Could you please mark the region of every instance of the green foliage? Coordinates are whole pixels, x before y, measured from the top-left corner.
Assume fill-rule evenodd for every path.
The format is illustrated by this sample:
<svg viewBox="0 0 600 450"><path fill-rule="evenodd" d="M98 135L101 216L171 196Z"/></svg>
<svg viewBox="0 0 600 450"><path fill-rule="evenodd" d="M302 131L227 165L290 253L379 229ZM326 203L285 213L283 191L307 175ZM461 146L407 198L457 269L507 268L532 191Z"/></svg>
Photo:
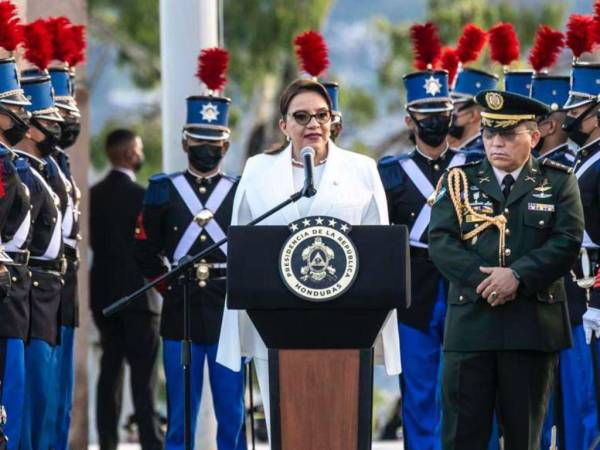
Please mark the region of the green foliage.
<svg viewBox="0 0 600 450"><path fill-rule="evenodd" d="M377 112L377 106L374 99L367 90L361 88L351 87L347 86L340 90L340 107L343 112L343 119L345 124L349 124L353 128L359 126L363 126L368 124L376 118Z"/></svg>
<svg viewBox="0 0 600 450"><path fill-rule="evenodd" d="M147 181L150 176L161 171L162 161L162 140L160 124L158 120L146 121L143 120L130 126L121 122L111 121L107 122L100 133L92 137L91 142L91 155L90 157L92 165L98 171L106 169L108 165L108 160L105 151L105 141L108 134L117 128L127 127L132 129L141 137L144 144L145 163L140 171L137 175L138 181L143 184L147 184Z"/></svg>

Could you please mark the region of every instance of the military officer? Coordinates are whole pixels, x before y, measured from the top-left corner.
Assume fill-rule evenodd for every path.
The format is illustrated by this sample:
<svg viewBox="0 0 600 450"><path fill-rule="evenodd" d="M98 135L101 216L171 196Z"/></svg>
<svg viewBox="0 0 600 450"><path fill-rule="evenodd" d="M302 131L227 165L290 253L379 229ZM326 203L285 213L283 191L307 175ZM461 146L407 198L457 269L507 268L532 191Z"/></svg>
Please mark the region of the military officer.
<svg viewBox="0 0 600 450"><path fill-rule="evenodd" d="M207 95L187 97L187 121L182 133L182 146L188 157L189 167L183 172L156 175L151 178L136 232L135 254L144 275L151 280L169 270L163 260L163 255L173 268L183 257L197 253L225 237L230 223L237 180L224 174L220 168L221 161L229 146L228 112L230 99L215 94L220 88L207 82L211 92ZM192 380L191 385L192 419L192 437L194 433L202 389L204 360L207 360L218 426L217 443L219 450L246 449L245 436L241 433L244 416L243 388L243 372L235 372L215 362L224 304L227 247L225 243L219 249L200 261L196 276L189 288L191 299ZM183 286L175 281L159 288L164 298L161 321L168 401L168 427L165 443L165 449L181 449L184 441L184 426L183 421L184 397L180 359L184 324ZM222 49L206 49L202 55L223 53Z"/></svg>
<svg viewBox="0 0 600 450"><path fill-rule="evenodd" d="M583 230L583 213L576 181L569 168L547 159L540 163L530 155L540 136L535 119L548 113L546 105L530 98L503 91L484 91L476 96L476 101L483 107L482 120L486 159L449 171L435 193L429 230L430 253L435 264L450 282L445 332L442 386L442 448L467 450L487 448L496 401L503 426L505 449L539 449L540 433L559 352L572 344L562 275L567 272L578 254Z"/></svg>
<svg viewBox="0 0 600 450"><path fill-rule="evenodd" d="M2 170L0 181L0 234L4 249L0 255L0 317L0 400L0 406L6 414L5 420L0 419L0 429L8 439L7 447L9 450L18 449L19 444L25 385L25 343L28 337L29 327L29 291L31 282L27 265L29 231L31 222L30 215L29 189L20 180L15 164L24 167L25 161L16 162L16 155L10 148L20 140L28 128L29 116L23 107L31 104L24 96L19 83L15 61L12 57L0 60L0 163ZM5 260L8 254L10 261Z"/></svg>
<svg viewBox="0 0 600 450"><path fill-rule="evenodd" d="M440 410L436 402L445 312L446 283L429 258L427 231L431 209L426 202L446 168L465 163L465 155L450 149L446 141L451 120L452 103L448 90L448 75L446 71L426 70L409 74L404 77L407 96L407 111L406 124L415 133L416 147L400 157L384 157L379 163L379 169L387 197L390 223L407 225L410 229L411 277L411 307L399 313L400 350L402 365L401 386L403 402L402 411L405 441L408 449L436 449L439 444L439 432Z"/></svg>
<svg viewBox="0 0 600 450"><path fill-rule="evenodd" d="M50 448L54 431L48 427L51 398L52 363L56 346L60 340L60 326L59 322L60 294L66 262L63 257L62 220L59 197L49 186L46 170L48 165L42 159L51 153L58 140L62 118L55 107L50 77L44 72L27 72L22 79L23 88L27 97L31 101L31 105L26 107L32 114L30 127L24 137L16 146L19 155L27 159L32 168L32 175L41 188L31 190L31 205L32 235L30 249L29 267L32 274L32 287L30 292L31 318L29 341L26 348L26 384L24 410L20 448L24 450L46 448Z"/></svg>

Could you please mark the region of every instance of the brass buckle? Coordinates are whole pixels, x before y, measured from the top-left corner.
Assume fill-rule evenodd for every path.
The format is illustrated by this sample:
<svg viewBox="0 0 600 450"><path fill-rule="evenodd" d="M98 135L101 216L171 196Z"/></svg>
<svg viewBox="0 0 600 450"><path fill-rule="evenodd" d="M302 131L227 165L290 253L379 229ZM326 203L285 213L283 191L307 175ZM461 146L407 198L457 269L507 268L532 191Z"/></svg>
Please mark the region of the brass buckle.
<svg viewBox="0 0 600 450"><path fill-rule="evenodd" d="M206 287L207 283L210 278L210 271L211 265L205 262L205 260L201 260L201 262L195 265L196 271L196 278L198 279L198 283L200 287Z"/></svg>
<svg viewBox="0 0 600 450"><path fill-rule="evenodd" d="M195 216L193 220L200 226L203 227L211 220L213 219L214 215L214 213L208 209L203 209Z"/></svg>

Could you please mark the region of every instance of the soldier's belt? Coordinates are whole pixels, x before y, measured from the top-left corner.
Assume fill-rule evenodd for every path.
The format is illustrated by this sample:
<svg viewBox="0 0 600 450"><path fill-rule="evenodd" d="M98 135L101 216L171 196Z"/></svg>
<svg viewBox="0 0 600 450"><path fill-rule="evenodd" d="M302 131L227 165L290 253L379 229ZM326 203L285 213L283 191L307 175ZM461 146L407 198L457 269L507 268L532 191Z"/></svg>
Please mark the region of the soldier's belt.
<svg viewBox="0 0 600 450"><path fill-rule="evenodd" d="M13 260L13 264L16 265L27 265L29 262L30 252L27 250L23 251L7 252L7 253L11 258Z"/></svg>
<svg viewBox="0 0 600 450"><path fill-rule="evenodd" d="M79 262L80 258L79 252L78 248L75 248L68 245L64 245L64 255L67 260L74 262Z"/></svg>
<svg viewBox="0 0 600 450"><path fill-rule="evenodd" d="M66 274L67 266L67 261L64 257L59 259L51 260L44 260L32 258L29 261L29 267L45 271L51 271L56 272L62 275Z"/></svg>
<svg viewBox="0 0 600 450"><path fill-rule="evenodd" d="M203 260L198 263L194 264L194 267L196 271L196 278L201 282L205 283L210 280L219 280L226 279L227 271L227 263L209 263ZM174 262L172 265L173 268L177 266Z"/></svg>

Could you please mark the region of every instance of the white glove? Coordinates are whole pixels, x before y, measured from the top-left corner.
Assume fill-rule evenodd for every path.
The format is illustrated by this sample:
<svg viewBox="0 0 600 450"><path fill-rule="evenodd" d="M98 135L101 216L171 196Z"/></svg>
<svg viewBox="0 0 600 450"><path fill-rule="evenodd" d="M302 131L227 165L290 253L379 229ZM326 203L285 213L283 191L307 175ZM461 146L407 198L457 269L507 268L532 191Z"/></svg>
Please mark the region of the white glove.
<svg viewBox="0 0 600 450"><path fill-rule="evenodd" d="M583 326L585 334L586 343L590 344L593 331L595 334L596 338L600 338L600 309L589 307L583 317Z"/></svg>

